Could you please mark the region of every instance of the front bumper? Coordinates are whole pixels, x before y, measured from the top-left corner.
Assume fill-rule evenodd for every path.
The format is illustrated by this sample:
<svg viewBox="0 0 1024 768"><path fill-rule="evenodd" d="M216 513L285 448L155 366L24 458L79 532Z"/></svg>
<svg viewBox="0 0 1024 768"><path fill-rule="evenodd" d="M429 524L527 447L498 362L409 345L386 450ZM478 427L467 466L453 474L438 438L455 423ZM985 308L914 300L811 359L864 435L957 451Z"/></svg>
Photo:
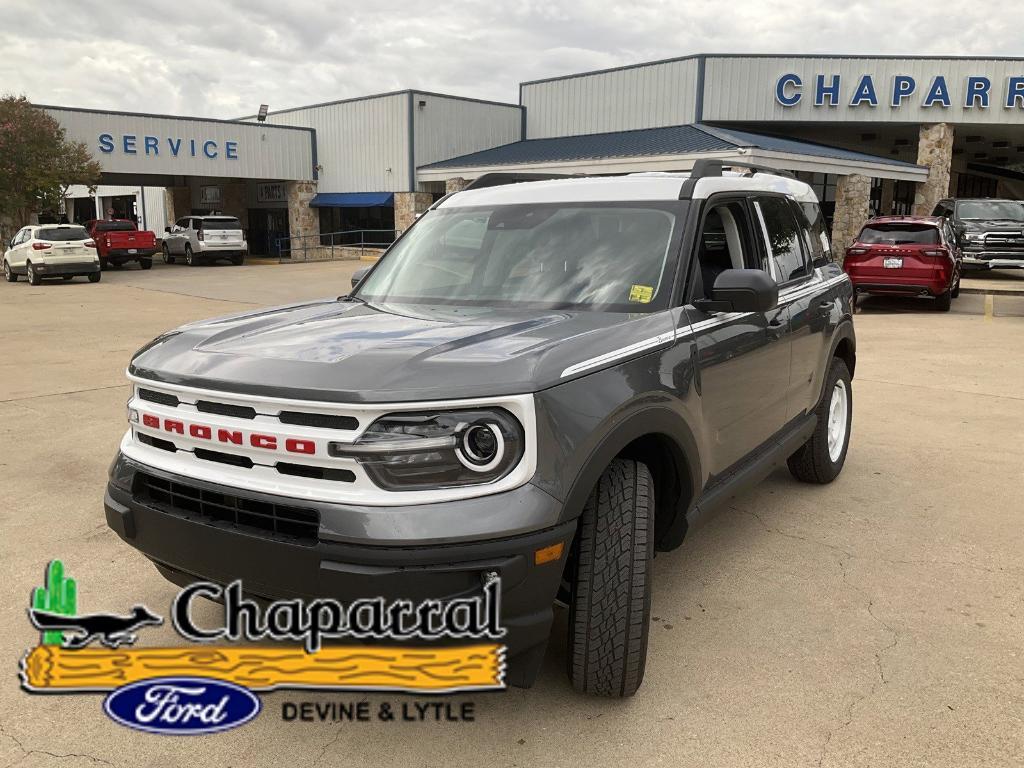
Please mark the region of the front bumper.
<svg viewBox="0 0 1024 768"><path fill-rule="evenodd" d="M91 261L89 262L55 263L39 262L33 262L33 267L37 274L42 277L57 276L79 276L92 274L100 272L100 265L98 261Z"/></svg>
<svg viewBox="0 0 1024 768"><path fill-rule="evenodd" d="M967 268L980 269L1024 268L1024 251L1006 251L984 250L973 251L963 250L963 263Z"/></svg>
<svg viewBox="0 0 1024 768"><path fill-rule="evenodd" d="M222 584L240 578L247 593L266 599L327 596L344 601L379 596L389 599L449 598L481 593L485 575L494 572L501 576L501 608L508 662L507 681L524 687L533 683L541 663L553 619L552 607L576 525L575 520L521 535L448 544L404 545L389 539L384 546L335 540L324 537L324 507L333 508L334 518L345 515L345 505L316 505L322 509L319 538L302 543L154 504L135 492L139 472L179 482L217 494L221 493L255 501L298 502L179 477L135 463L120 455L113 465L104 501L107 523L119 536L150 559L167 579L181 586L204 578ZM478 506L504 507L512 518L516 513L509 492L471 500ZM536 566L534 556L536 550L559 543L564 544L560 559ZM376 508L379 517L387 518L391 508Z"/></svg>

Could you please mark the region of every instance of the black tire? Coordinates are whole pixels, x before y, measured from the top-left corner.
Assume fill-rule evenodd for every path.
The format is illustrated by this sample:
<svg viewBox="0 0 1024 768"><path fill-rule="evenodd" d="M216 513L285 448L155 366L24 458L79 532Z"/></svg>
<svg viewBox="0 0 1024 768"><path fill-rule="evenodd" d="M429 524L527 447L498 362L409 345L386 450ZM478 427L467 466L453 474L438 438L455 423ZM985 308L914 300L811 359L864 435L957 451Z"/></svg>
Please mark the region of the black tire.
<svg viewBox="0 0 1024 768"><path fill-rule="evenodd" d="M101 272L95 272L88 275L88 279L90 283L96 283L100 282L101 278Z"/></svg>
<svg viewBox="0 0 1024 768"><path fill-rule="evenodd" d="M153 261L151 257L140 258L139 263L141 270L148 270L152 268Z"/></svg>
<svg viewBox="0 0 1024 768"><path fill-rule="evenodd" d="M101 270L105 270L110 268L110 263L107 259L103 258L100 259L100 264Z"/></svg>
<svg viewBox="0 0 1024 768"><path fill-rule="evenodd" d="M948 312L951 307L951 291L949 290L937 296L936 296L934 304L936 310L940 312Z"/></svg>
<svg viewBox="0 0 1024 768"><path fill-rule="evenodd" d="M4 276L6 281L12 283L17 282L18 276L12 269L9 264L5 259L3 263L3 268Z"/></svg>
<svg viewBox="0 0 1024 768"><path fill-rule="evenodd" d="M169 248L166 243L162 245L163 260L165 264L175 264L175 257L170 254Z"/></svg>
<svg viewBox="0 0 1024 768"><path fill-rule="evenodd" d="M244 264L245 259L244 254L239 254L231 256L231 262L233 265L240 266Z"/></svg>
<svg viewBox="0 0 1024 768"><path fill-rule="evenodd" d="M802 482L824 484L832 482L842 470L848 450L851 431L853 407L852 387L850 374L845 362L837 357L833 357L825 384L823 396L816 409L817 423L814 431L806 443L788 458L788 466L793 476ZM847 401L845 429L841 451L834 460L829 451L828 435L829 417L834 392L840 380L843 384Z"/></svg>
<svg viewBox="0 0 1024 768"><path fill-rule="evenodd" d="M646 465L631 460L615 459L605 471L585 505L573 547L568 648L568 675L575 689L580 692L613 697L626 697L635 694L643 679L646 659L651 598L651 565L654 556L653 537L654 490L652 477Z"/></svg>
<svg viewBox="0 0 1024 768"><path fill-rule="evenodd" d="M30 285L35 286L41 285L42 279L35 271L31 263L32 262L26 262L26 276Z"/></svg>
<svg viewBox="0 0 1024 768"><path fill-rule="evenodd" d="M186 243L184 252L185 260L186 265L190 266L196 266L196 261L194 258L192 249L190 245Z"/></svg>

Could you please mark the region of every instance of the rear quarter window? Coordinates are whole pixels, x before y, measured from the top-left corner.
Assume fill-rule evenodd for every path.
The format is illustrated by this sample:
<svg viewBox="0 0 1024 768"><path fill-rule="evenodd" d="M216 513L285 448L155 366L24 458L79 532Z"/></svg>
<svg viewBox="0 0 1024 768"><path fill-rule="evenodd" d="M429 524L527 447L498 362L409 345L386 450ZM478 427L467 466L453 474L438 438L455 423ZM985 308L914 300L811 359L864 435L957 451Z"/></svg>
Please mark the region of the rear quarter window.
<svg viewBox="0 0 1024 768"><path fill-rule="evenodd" d="M910 244L940 244L940 236L938 228L933 225L921 224L877 224L865 226L862 230L858 239L860 243L893 245Z"/></svg>

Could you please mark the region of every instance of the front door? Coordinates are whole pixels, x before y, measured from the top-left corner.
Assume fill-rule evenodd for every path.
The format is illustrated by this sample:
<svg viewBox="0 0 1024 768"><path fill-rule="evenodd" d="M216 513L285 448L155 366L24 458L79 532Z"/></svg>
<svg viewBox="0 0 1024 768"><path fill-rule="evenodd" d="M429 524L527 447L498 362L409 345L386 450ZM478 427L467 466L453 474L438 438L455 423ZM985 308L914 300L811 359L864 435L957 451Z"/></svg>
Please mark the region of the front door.
<svg viewBox="0 0 1024 768"><path fill-rule="evenodd" d="M786 394L790 375L789 315L785 306L763 313L734 313L702 312L689 303L700 297L711 298L714 281L723 270L733 268L768 268L764 242L747 199L726 197L710 199L705 207L697 240L695 259L686 296L685 316L689 326L684 342L695 345L698 392L701 404L703 440L710 458L708 469L713 477L720 476L755 448L768 440L786 425Z"/></svg>

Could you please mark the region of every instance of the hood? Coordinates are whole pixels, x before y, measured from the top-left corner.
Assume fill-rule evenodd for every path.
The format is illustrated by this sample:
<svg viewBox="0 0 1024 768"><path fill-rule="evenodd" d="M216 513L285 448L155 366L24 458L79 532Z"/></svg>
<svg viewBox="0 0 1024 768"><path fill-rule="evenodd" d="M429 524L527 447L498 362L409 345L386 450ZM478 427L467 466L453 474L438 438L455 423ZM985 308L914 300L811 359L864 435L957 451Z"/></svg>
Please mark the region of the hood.
<svg viewBox="0 0 1024 768"><path fill-rule="evenodd" d="M670 312L639 314L422 305L371 305L334 299L263 310L187 325L154 340L135 354L129 369L134 375L173 384L262 396L345 402L373 402L448 399L517 394L537 391L560 383L566 367L672 331Z"/></svg>

